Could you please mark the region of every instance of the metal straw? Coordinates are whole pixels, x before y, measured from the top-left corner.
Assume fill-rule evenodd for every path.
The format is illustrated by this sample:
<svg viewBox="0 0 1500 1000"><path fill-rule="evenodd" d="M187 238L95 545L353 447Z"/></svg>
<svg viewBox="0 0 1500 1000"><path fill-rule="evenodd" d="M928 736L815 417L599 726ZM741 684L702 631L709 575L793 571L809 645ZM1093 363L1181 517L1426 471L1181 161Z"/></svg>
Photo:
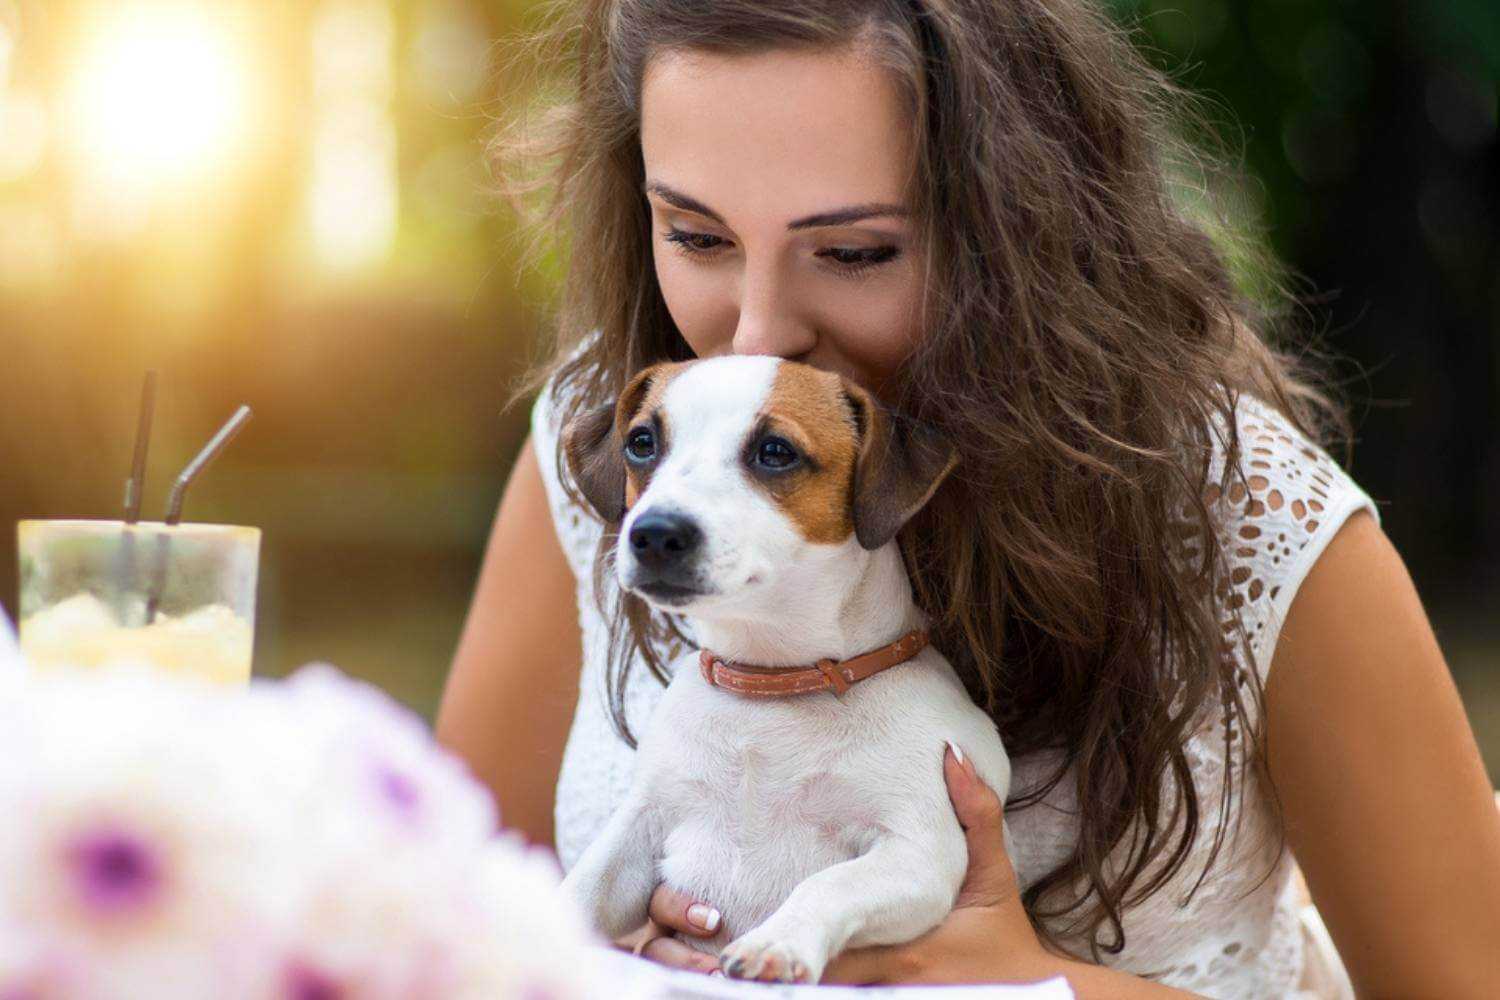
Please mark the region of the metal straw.
<svg viewBox="0 0 1500 1000"><path fill-rule="evenodd" d="M141 399L131 472L125 483L124 498L124 523L129 526L138 523L144 494L144 484L152 423L156 398L158 372L153 369L146 372ZM126 529L123 534L114 567L115 587L115 608L120 623L128 627L133 623L129 598L136 573L136 550L134 532Z"/></svg>
<svg viewBox="0 0 1500 1000"><path fill-rule="evenodd" d="M136 524L139 520L143 498L144 482L156 393L158 372L153 369L146 372L141 402L131 475L126 481L124 499L126 524Z"/></svg>
<svg viewBox="0 0 1500 1000"><path fill-rule="evenodd" d="M196 477L224 448L239 432L252 415L251 407L243 404L179 475L171 491L165 521L166 525L176 525L180 520L185 491L192 483Z"/></svg>
<svg viewBox="0 0 1500 1000"><path fill-rule="evenodd" d="M185 492L203 470L228 444L240 431L253 414L250 407L243 404L184 469L177 479L171 491L164 523L169 526L179 524ZM150 624L155 620L164 589L171 533L163 532L158 539L156 569L146 609L146 623Z"/></svg>

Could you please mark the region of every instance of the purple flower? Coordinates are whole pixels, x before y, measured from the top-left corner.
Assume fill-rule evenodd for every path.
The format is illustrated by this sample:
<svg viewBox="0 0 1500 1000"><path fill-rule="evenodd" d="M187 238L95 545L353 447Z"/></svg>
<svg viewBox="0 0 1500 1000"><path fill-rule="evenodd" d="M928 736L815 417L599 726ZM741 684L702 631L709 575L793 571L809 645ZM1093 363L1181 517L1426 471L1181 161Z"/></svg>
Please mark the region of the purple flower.
<svg viewBox="0 0 1500 1000"><path fill-rule="evenodd" d="M88 910L106 916L131 914L149 906L159 897L165 884L165 875L157 852L142 838L129 831L116 828L108 828L79 835L69 845L66 852L67 863L79 898Z"/></svg>
<svg viewBox="0 0 1500 1000"><path fill-rule="evenodd" d="M284 996L289 1000L339 1000L345 994L342 986L332 977L304 961L293 961L287 967L284 980L285 986Z"/></svg>
<svg viewBox="0 0 1500 1000"><path fill-rule="evenodd" d="M380 792L383 798L395 807L396 811L406 818L413 818L420 805L421 795L419 787L410 775L388 765L378 767L377 773Z"/></svg>

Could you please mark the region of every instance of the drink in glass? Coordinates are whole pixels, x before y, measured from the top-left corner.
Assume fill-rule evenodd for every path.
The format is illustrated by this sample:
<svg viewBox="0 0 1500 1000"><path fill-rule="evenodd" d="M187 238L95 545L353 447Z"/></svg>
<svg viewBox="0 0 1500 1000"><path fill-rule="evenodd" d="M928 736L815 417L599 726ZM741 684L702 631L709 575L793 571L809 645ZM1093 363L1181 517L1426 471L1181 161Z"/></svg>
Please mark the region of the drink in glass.
<svg viewBox="0 0 1500 1000"><path fill-rule="evenodd" d="M31 520L18 523L20 574L19 626L21 650L34 669L45 670L62 666L96 667L118 662L145 663L164 670L225 683L247 683L251 673L256 584L260 533L258 528L229 525L89 520Z"/></svg>

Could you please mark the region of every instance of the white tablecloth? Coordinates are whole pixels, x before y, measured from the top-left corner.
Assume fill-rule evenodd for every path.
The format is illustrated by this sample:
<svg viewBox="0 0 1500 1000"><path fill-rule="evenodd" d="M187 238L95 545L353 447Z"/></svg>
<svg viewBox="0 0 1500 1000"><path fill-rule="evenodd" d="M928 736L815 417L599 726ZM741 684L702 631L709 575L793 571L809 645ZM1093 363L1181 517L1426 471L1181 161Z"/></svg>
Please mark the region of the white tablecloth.
<svg viewBox="0 0 1500 1000"><path fill-rule="evenodd" d="M958 1000L1073 1000L1074 994L1062 976L1028 985L857 988L824 986L796 986L738 982L696 973L669 969L614 949L595 949L600 985L605 986L609 992L597 994L631 1000L773 1000L780 997L789 1000Z"/></svg>

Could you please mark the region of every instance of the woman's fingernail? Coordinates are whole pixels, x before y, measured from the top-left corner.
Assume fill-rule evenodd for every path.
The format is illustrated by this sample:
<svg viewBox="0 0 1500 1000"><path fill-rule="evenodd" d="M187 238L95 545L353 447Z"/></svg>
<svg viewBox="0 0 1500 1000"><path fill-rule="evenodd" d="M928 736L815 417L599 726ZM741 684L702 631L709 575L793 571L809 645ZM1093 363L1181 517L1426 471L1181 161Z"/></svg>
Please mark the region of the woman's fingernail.
<svg viewBox="0 0 1500 1000"><path fill-rule="evenodd" d="M721 922L721 916L718 910L701 903L693 903L687 910L687 918L689 922L700 928L709 932L716 932Z"/></svg>
<svg viewBox="0 0 1500 1000"><path fill-rule="evenodd" d="M947 740L947 746L952 752L956 760L961 766L966 764L966 760L964 755L956 743L951 740Z"/></svg>

